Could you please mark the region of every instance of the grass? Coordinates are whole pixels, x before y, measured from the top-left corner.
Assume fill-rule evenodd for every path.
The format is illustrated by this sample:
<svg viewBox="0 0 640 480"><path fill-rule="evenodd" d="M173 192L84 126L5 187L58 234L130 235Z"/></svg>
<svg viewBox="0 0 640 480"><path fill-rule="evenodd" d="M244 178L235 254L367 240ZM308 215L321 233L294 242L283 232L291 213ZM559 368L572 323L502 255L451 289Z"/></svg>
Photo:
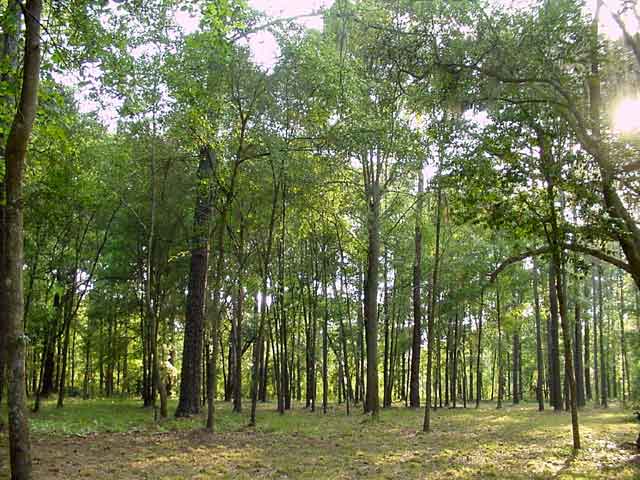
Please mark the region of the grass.
<svg viewBox="0 0 640 480"><path fill-rule="evenodd" d="M475 479L494 478L629 479L640 478L640 456L621 445L636 439L638 427L629 411L614 406L607 410L588 407L580 413L583 450L572 455L570 419L567 413L537 412L535 403L527 403L497 411L492 404L485 404L479 409L440 409L433 413L433 433L421 433L423 412L397 407L382 411L380 421L373 421L357 409L347 418L342 407L332 406L327 414L309 412L298 407L281 417L272 404L260 405L255 429L247 427L247 414L233 414L228 404L218 403L218 430L214 435L203 430L204 417L154 422L152 410L141 408L138 401L105 399L86 401L70 399L64 409L56 409L54 403L45 402L40 413L31 417L35 478L58 479L161 479L165 480L225 478L250 479L299 479L418 478ZM0 435L0 478L8 478L6 433Z"/></svg>

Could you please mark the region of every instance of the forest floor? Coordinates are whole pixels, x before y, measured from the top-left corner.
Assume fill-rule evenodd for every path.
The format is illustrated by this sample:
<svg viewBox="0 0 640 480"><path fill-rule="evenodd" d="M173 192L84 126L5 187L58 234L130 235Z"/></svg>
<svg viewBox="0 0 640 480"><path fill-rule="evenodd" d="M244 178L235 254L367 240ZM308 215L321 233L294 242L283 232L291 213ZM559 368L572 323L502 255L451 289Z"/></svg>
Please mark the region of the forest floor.
<svg viewBox="0 0 640 480"><path fill-rule="evenodd" d="M486 403L479 409L438 409L432 416L433 433L421 433L423 410L410 410L399 406L383 411L379 422L373 422L357 408L350 417L345 417L344 406L333 406L326 415L297 408L283 416L278 415L273 404L260 405L256 429L246 427L248 417L231 413L229 403L217 406L219 432L211 435L202 429L203 417L177 420L172 418L160 424L154 424L151 410L142 408L133 400L69 400L61 411L47 401L39 414L31 418L35 478L51 480L92 479L292 479L353 479L362 478L391 479L426 478L469 479L492 478L506 479L561 478L640 479L640 454L624 446L625 442L634 442L638 432L638 425L630 411L613 406L607 410L588 407L579 413L583 448L575 457L571 452L570 416L566 413L538 412L536 404L528 403L496 410L493 404ZM7 429L0 434L0 478L8 478Z"/></svg>

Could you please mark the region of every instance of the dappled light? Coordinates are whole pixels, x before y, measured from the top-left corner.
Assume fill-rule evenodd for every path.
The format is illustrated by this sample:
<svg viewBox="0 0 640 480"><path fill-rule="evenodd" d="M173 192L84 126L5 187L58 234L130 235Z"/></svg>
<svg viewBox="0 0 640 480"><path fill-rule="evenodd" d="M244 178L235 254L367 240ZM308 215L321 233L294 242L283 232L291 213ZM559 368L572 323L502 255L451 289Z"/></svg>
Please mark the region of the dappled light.
<svg viewBox="0 0 640 480"><path fill-rule="evenodd" d="M379 0L55 0L6 0L0 8L0 479L318 479L393 478L636 479L640 472L640 1L592 0L383 1Z"/></svg>

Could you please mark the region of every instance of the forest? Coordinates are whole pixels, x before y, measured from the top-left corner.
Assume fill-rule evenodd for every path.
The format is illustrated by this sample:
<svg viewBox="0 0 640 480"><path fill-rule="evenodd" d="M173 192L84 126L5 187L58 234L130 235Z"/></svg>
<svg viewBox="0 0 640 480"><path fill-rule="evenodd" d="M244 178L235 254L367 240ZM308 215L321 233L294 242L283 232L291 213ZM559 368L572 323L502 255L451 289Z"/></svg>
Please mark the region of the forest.
<svg viewBox="0 0 640 480"><path fill-rule="evenodd" d="M273 2L257 0L1 0L0 5L0 407L0 478L27 479L506 478L640 479L640 6L636 0L319 0Z"/></svg>

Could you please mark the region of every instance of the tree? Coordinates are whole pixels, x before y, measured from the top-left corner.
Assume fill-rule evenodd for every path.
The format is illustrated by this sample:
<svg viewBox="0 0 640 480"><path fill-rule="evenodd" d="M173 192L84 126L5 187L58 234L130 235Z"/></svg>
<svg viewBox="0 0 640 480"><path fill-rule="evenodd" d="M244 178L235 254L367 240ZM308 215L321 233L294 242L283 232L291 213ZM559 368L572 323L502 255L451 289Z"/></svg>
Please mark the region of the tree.
<svg viewBox="0 0 640 480"><path fill-rule="evenodd" d="M4 261L6 297L6 314L2 320L5 325L7 356L9 372L9 436L12 479L31 479L31 456L28 423L26 412L25 369L25 359L26 339L23 329L23 312L24 306L22 278L23 254L23 211L22 198L24 171L28 144L35 119L37 107L41 55L40 22L43 3L39 0L28 0L24 8L25 26L25 40L22 82L20 98L10 131L6 140L5 155L6 216L5 220L6 236L6 247Z"/></svg>

